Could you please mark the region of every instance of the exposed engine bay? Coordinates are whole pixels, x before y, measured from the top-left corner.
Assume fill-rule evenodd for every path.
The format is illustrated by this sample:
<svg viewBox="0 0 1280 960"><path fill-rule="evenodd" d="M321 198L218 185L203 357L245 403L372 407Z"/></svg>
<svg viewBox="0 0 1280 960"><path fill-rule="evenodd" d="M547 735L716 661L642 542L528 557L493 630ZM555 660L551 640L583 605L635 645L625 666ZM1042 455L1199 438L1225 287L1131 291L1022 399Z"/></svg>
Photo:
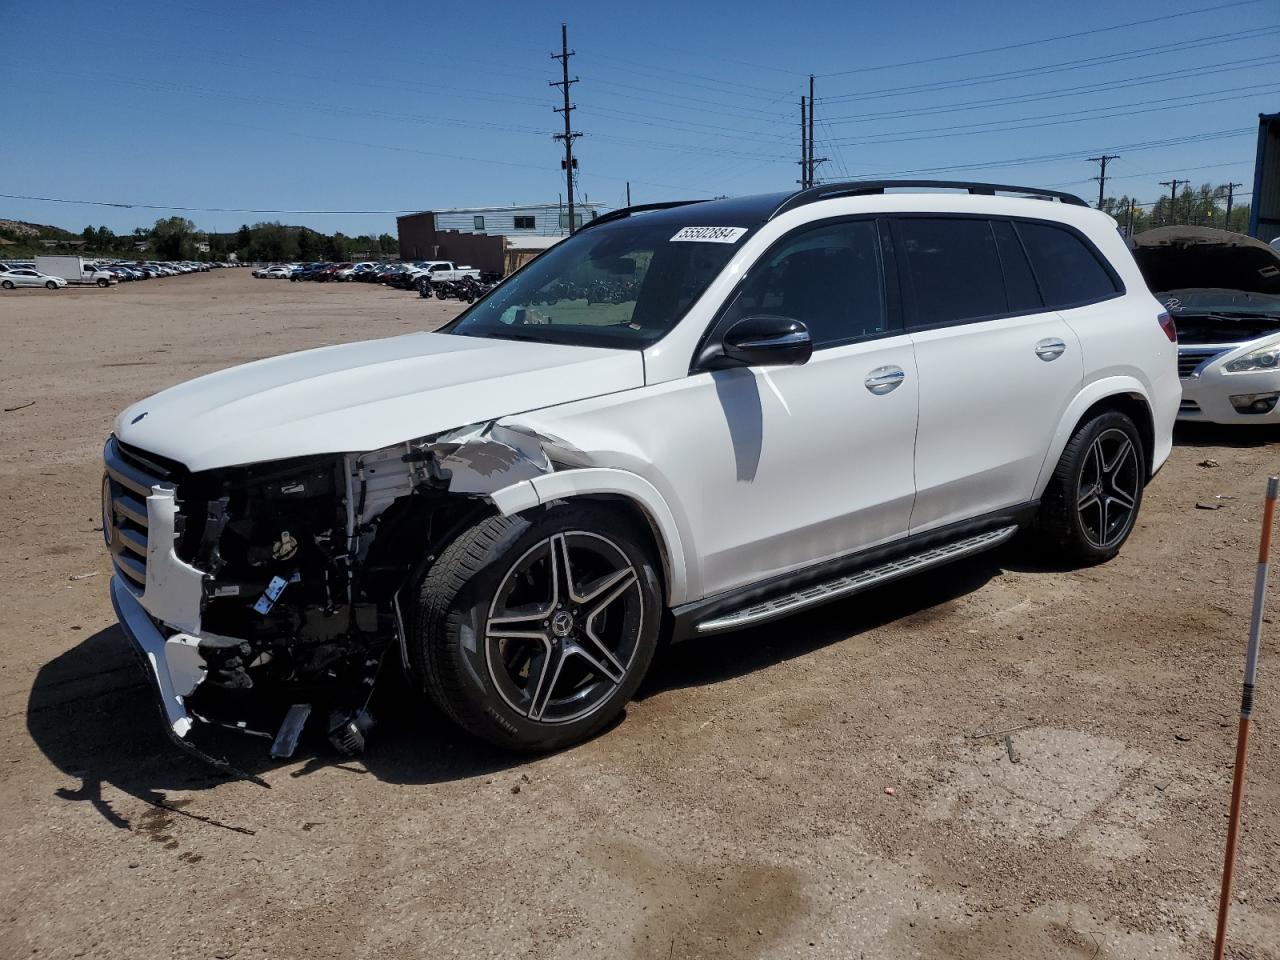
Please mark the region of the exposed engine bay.
<svg viewBox="0 0 1280 960"><path fill-rule="evenodd" d="M192 719L273 738L273 756L291 756L309 716L322 716L330 742L343 753L359 753L374 722L369 707L374 684L389 660L398 657L409 668L400 592L434 559L435 548L480 514L495 509L487 494L553 470L540 437L491 423L364 454L330 455L196 472L113 441L117 454L171 484L176 495L174 549L179 559L203 574L196 653L203 672L183 700ZM130 526L117 501L104 505L104 524L110 519L113 552L120 554Z"/></svg>

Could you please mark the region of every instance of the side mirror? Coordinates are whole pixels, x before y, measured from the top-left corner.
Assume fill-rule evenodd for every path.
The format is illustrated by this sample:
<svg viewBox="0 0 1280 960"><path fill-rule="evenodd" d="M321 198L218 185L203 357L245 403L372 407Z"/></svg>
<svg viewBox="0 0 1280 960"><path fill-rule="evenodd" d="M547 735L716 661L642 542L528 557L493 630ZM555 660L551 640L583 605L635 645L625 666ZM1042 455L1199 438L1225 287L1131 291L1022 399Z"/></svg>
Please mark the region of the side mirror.
<svg viewBox="0 0 1280 960"><path fill-rule="evenodd" d="M699 365L702 369L721 369L740 366L772 366L805 364L810 358L813 350L808 330L802 322L784 317L768 315L745 317L733 323L724 334L719 344L711 344L703 353Z"/></svg>

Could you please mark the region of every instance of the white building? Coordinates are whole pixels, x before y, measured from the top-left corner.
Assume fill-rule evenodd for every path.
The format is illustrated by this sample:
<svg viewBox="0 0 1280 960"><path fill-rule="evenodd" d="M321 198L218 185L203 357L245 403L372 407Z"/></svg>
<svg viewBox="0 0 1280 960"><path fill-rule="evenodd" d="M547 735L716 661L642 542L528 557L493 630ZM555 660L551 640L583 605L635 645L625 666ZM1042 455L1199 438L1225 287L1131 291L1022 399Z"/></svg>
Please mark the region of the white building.
<svg viewBox="0 0 1280 960"><path fill-rule="evenodd" d="M546 236L560 236L568 233L568 208L561 204L527 204L523 205L459 208L433 211L435 229L439 231L509 236L535 235ZM604 209L603 204L577 203L575 207L575 219L579 227L600 215Z"/></svg>

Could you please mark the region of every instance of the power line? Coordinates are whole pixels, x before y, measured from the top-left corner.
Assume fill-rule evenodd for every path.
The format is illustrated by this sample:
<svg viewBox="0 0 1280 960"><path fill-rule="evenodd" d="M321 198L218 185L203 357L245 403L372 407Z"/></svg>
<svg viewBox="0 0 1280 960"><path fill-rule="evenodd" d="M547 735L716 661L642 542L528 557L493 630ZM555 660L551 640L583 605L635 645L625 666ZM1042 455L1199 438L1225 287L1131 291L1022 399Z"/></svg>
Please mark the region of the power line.
<svg viewBox="0 0 1280 960"><path fill-rule="evenodd" d="M1162 73L1147 74L1096 83L1079 85L1031 94L1019 94L998 98L987 97L955 103L841 116L829 118L831 124L861 123L941 114L1079 96L1153 84L1164 84L1176 79L1187 79L1260 68L1280 62L1280 55L1228 66L1212 65L1183 68Z"/></svg>
<svg viewBox="0 0 1280 960"><path fill-rule="evenodd" d="M871 173L865 175L867 179L888 179L905 176L987 169L998 169L1007 167L1031 165L1063 160L1082 159L1099 148L1088 149L999 160L977 161L963 164ZM1241 127L1141 142L1109 146L1105 150L1127 153L1131 153L1189 143L1196 143L1236 137L1257 135L1255 127Z"/></svg>
<svg viewBox="0 0 1280 960"><path fill-rule="evenodd" d="M216 208L181 206L144 203L56 198L26 195L14 195L0 194L0 198L77 205L87 205L127 209L140 209L170 211L208 213L234 213L288 215L400 215L419 211L412 209L366 210L284 209L264 208Z"/></svg>
<svg viewBox="0 0 1280 960"><path fill-rule="evenodd" d="M1256 27L1207 37L1175 42L1051 64L1000 72L886 88L852 94L845 94L824 98L828 103L858 101L930 92L935 90L980 85L1068 71L1160 55L1260 38L1280 32L1280 25L1260 29Z"/></svg>
<svg viewBox="0 0 1280 960"><path fill-rule="evenodd" d="M985 133L997 133L1034 128L1053 127L1095 120L1127 117L1188 107L1250 98L1258 94L1276 89L1280 84L1271 84L1258 87L1231 88L1237 90L1246 89L1251 92L1225 97L1211 97L1207 99L1189 99L1201 95L1195 94L1176 99L1188 100L1183 103L1168 103L1170 98L1077 111L1065 114L1057 113L1010 120L992 121L974 124L964 124L869 135L855 138L843 138L837 142L844 144L878 145L937 139ZM1128 108L1156 102L1161 105L1138 110ZM1094 113L1094 116L1072 116L1076 114ZM1096 113L1100 110L1116 110L1111 113Z"/></svg>
<svg viewBox="0 0 1280 960"><path fill-rule="evenodd" d="M1131 27L1151 24L1203 13L1219 11L1230 8L1256 4L1262 0L1234 0L1226 3L1170 14L1081 31L958 53L887 64L876 65L822 74L825 78L926 64L932 64L969 57L1024 48L1063 40L1095 35Z"/></svg>

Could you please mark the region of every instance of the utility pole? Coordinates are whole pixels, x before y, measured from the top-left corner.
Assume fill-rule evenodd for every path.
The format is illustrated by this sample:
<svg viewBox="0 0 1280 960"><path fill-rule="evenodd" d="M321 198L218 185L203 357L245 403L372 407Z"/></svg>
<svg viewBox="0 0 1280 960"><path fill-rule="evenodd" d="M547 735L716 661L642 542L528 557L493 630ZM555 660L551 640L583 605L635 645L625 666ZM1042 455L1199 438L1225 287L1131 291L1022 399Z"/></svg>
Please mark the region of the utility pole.
<svg viewBox="0 0 1280 960"><path fill-rule="evenodd" d="M1136 202L1135 198L1129 197L1129 204L1127 224L1128 224L1127 237L1131 239L1133 235L1136 212Z"/></svg>
<svg viewBox="0 0 1280 960"><path fill-rule="evenodd" d="M570 85L580 81L576 77L571 80L569 76L569 58L577 53L567 48L567 24L562 21L562 50L560 54L552 54L551 58L561 60L563 71L562 81L552 81L548 85L561 87L563 91L563 108L552 108L564 116L564 133L554 135L554 139L563 141L565 148L565 158L562 162L566 177L566 191L568 214L568 234L573 235L575 224L574 178L576 166L572 149L573 141L583 134L571 130L570 114L577 107L570 102Z"/></svg>
<svg viewBox="0 0 1280 960"><path fill-rule="evenodd" d="M1180 180L1175 178L1170 181L1161 181L1160 185L1170 187L1170 199L1169 222L1171 224L1176 223L1176 207L1177 189L1179 185L1185 185L1189 184L1189 180Z"/></svg>
<svg viewBox="0 0 1280 960"><path fill-rule="evenodd" d="M814 127L816 111L816 103L814 93L814 75L809 75L808 115L807 137L808 149L807 186L811 187L816 185L816 168L819 163L825 162L828 158L816 158L814 154Z"/></svg>
<svg viewBox="0 0 1280 960"><path fill-rule="evenodd" d="M1243 184L1230 182L1226 185L1227 193L1226 214L1224 220L1224 229L1230 229L1230 217L1233 206L1233 201L1234 189L1243 186Z"/></svg>
<svg viewBox="0 0 1280 960"><path fill-rule="evenodd" d="M630 184L628 180L626 183L626 206L629 207L631 206L631 199Z"/></svg>
<svg viewBox="0 0 1280 960"><path fill-rule="evenodd" d="M808 185L813 186L815 182L816 162L814 158L814 117L816 110L816 106L814 98L814 75L809 75L809 89L808 102L809 106L808 125L809 160L808 175Z"/></svg>
<svg viewBox="0 0 1280 960"><path fill-rule="evenodd" d="M1103 155L1087 158L1089 162L1100 162L1100 175L1092 179L1097 180L1099 184L1098 201L1097 207L1100 211L1103 206L1106 178L1106 168L1108 161L1119 158L1119 155L1108 155L1104 153Z"/></svg>
<svg viewBox="0 0 1280 960"><path fill-rule="evenodd" d="M799 184L802 190L809 186L808 178L809 172L809 148L807 122L806 98L802 95L800 99L800 121L801 143L800 176Z"/></svg>

